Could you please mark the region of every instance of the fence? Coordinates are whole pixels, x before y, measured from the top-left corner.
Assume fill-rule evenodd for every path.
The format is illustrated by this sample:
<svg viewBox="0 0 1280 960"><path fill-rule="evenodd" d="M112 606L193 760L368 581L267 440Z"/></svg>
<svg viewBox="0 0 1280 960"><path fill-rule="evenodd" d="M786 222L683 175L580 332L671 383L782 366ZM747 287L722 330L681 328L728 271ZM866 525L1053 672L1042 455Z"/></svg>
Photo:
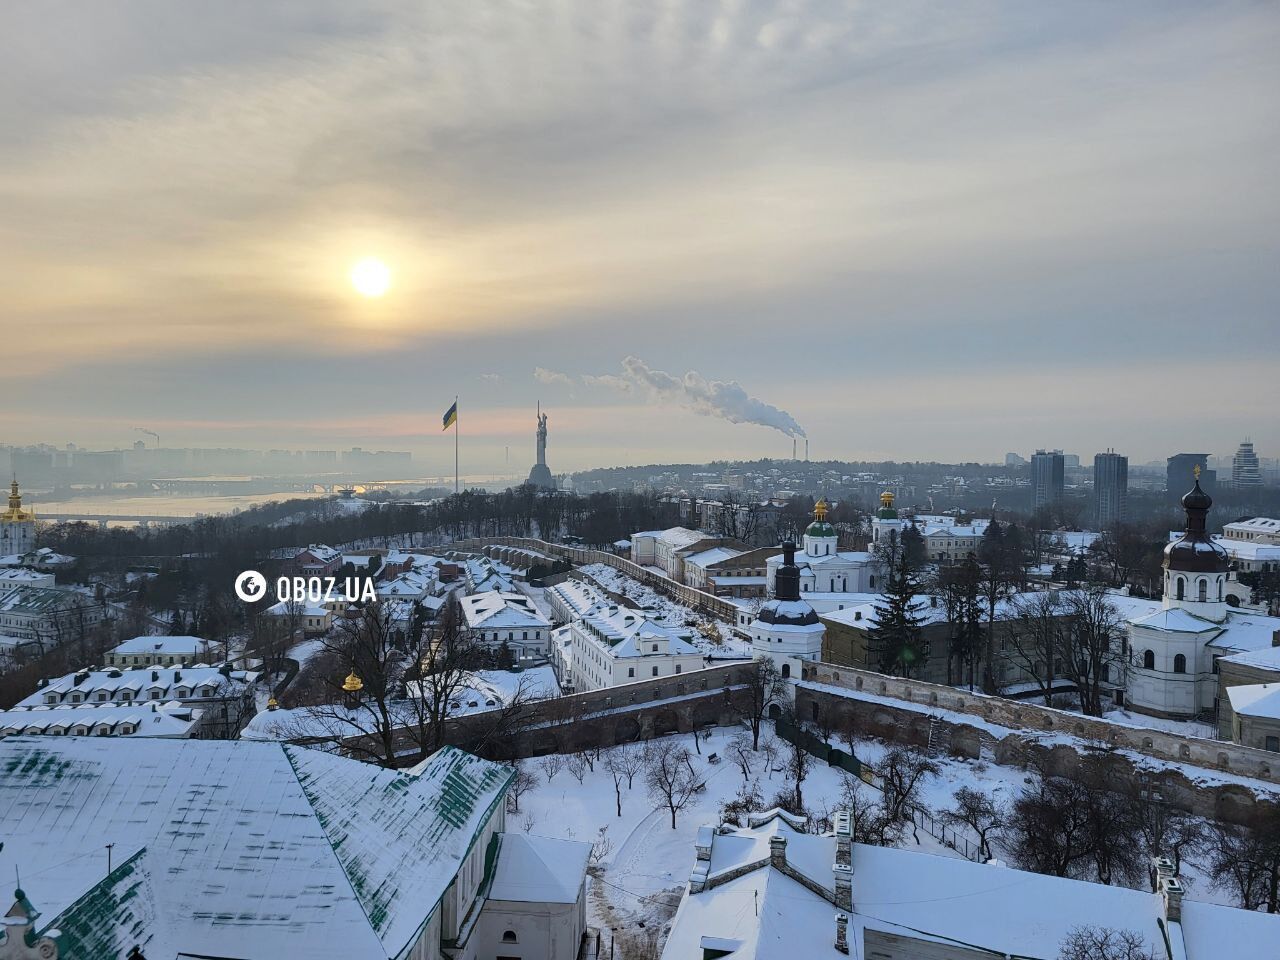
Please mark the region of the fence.
<svg viewBox="0 0 1280 960"><path fill-rule="evenodd" d="M981 862L980 845L973 842L950 827L938 821L932 814L921 808L914 806L907 808L913 825L923 829L940 842L970 861Z"/></svg>
<svg viewBox="0 0 1280 960"><path fill-rule="evenodd" d="M779 737L793 744L797 744L808 753L833 767L837 767L864 779L867 771L856 756L851 753L831 745L821 738L796 726L787 720L780 718L775 721L776 732Z"/></svg>

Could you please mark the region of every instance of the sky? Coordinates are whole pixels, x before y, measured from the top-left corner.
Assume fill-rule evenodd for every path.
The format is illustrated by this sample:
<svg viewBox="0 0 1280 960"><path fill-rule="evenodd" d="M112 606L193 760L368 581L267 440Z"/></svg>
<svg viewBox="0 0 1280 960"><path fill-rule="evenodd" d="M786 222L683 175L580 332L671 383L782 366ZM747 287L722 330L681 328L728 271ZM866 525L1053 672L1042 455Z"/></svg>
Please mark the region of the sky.
<svg viewBox="0 0 1280 960"><path fill-rule="evenodd" d="M429 475L452 469L453 440L439 420L457 395L463 473L526 469L533 456L536 402L548 413L552 471L616 464L786 456L802 434L814 459L989 460L1050 446L1087 456L1112 446L1139 462L1186 450L1228 453L1248 434L1263 456L1280 456L1280 186L1280 5L1264 2L876 3L805 0L435 0L431 2L45 0L0 11L0 322L5 442L126 446L151 429L169 446L411 449ZM385 297L360 297L348 274L363 257L382 259L393 279Z"/></svg>

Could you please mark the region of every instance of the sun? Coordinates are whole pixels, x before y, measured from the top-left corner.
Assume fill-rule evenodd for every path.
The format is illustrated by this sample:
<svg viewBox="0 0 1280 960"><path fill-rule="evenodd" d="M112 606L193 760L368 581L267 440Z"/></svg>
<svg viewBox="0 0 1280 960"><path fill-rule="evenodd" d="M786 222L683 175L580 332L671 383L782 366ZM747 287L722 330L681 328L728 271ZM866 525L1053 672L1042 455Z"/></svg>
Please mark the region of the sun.
<svg viewBox="0 0 1280 960"><path fill-rule="evenodd" d="M361 260L354 264L350 272L350 280L356 291L365 297L372 298L382 297L389 290L391 283L391 271L385 262L372 256Z"/></svg>

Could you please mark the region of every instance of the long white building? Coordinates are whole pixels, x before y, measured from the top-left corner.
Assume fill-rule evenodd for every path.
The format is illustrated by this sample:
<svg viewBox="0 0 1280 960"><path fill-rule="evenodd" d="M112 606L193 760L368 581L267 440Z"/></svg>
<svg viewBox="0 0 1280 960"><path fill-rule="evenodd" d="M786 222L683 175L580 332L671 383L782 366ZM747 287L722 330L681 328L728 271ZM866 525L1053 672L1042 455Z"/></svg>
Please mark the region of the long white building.
<svg viewBox="0 0 1280 960"><path fill-rule="evenodd" d="M505 643L516 657L546 657L549 651L551 624L534 606L531 600L523 594L501 591L488 591L464 597L459 601L466 626L473 637L486 645L496 647Z"/></svg>
<svg viewBox="0 0 1280 960"><path fill-rule="evenodd" d="M562 685L571 686L576 693L661 677L668 677L700 670L705 666L704 655L690 642L693 635L689 629L678 630L652 622L640 610L614 606L593 611L569 625L570 650L566 651L565 666L569 675L568 683L561 677Z"/></svg>

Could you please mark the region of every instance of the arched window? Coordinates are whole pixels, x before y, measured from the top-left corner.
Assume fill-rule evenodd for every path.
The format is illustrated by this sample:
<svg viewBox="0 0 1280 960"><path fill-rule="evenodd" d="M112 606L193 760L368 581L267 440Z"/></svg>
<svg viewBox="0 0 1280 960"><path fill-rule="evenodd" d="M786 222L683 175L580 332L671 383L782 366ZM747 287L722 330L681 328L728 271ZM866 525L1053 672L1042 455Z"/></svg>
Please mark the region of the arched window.
<svg viewBox="0 0 1280 960"><path fill-rule="evenodd" d="M782 667L781 676L785 679L790 677L790 663L784 663Z"/></svg>
<svg viewBox="0 0 1280 960"><path fill-rule="evenodd" d="M1218 591L1218 601L1223 601L1224 583L1224 579L1220 576L1217 581Z"/></svg>
<svg viewBox="0 0 1280 960"><path fill-rule="evenodd" d="M1201 577L1198 581L1198 599L1201 603L1207 601L1207 580Z"/></svg>
<svg viewBox="0 0 1280 960"><path fill-rule="evenodd" d="M502 936L502 943L517 943L518 941L515 931L511 930L506 930Z"/></svg>
<svg viewBox="0 0 1280 960"><path fill-rule="evenodd" d="M1179 576L1176 581L1176 599L1181 600L1185 599L1185 578Z"/></svg>
<svg viewBox="0 0 1280 960"><path fill-rule="evenodd" d="M1173 672L1177 674L1186 674L1186 657L1182 654L1177 654L1174 659Z"/></svg>
<svg viewBox="0 0 1280 960"><path fill-rule="evenodd" d="M1143 654L1143 669L1153 670L1155 665L1154 651L1147 649Z"/></svg>

